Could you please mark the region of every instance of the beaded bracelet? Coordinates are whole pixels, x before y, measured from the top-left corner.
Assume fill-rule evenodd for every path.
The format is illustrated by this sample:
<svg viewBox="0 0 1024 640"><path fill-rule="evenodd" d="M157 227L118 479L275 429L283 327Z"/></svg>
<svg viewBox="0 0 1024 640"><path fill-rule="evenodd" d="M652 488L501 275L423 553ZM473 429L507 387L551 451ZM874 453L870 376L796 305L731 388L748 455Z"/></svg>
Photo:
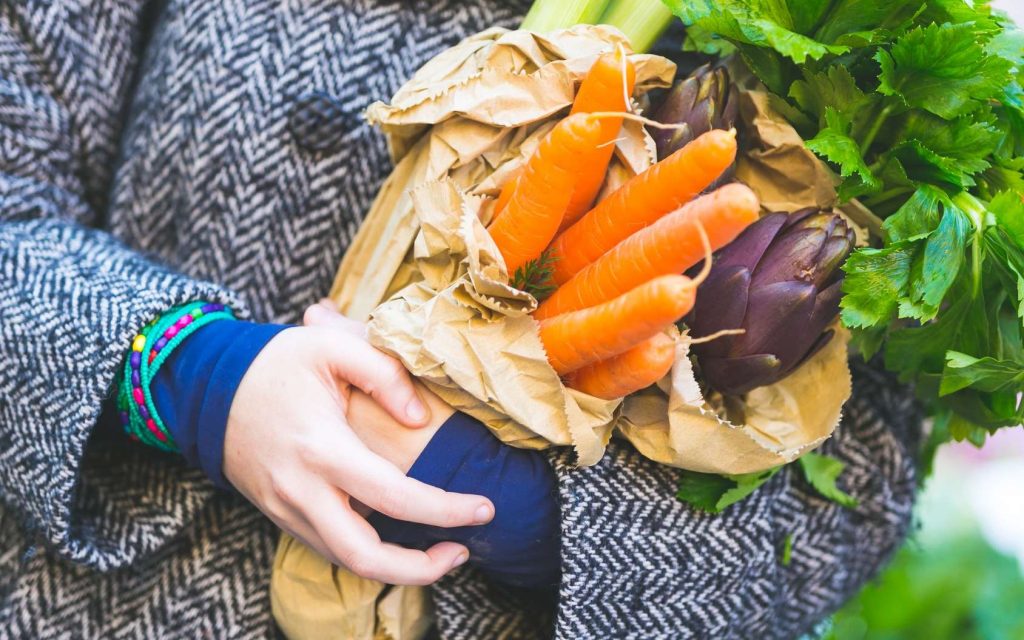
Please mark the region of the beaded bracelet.
<svg viewBox="0 0 1024 640"><path fill-rule="evenodd" d="M203 326L217 320L234 318L230 309L221 304L198 301L175 307L144 327L133 339L129 356L125 361L122 381L118 388L117 403L123 428L130 438L166 451L177 451L177 447L170 432L156 410L150 387L161 366L177 346L190 335Z"/></svg>

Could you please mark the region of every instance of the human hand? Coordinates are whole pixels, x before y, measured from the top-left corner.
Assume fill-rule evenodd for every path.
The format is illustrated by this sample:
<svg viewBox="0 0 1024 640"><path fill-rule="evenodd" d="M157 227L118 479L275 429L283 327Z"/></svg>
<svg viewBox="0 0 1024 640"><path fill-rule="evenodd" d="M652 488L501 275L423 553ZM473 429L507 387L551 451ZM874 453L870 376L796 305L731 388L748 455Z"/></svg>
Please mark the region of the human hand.
<svg viewBox="0 0 1024 640"><path fill-rule="evenodd" d="M362 390L396 420L411 427L436 425L402 365L367 344L362 324L346 320L316 323L328 310L315 304L306 314L307 326L287 329L270 341L246 372L233 400L225 436L224 471L228 480L274 522L330 560L361 576L395 584L430 584L469 558L465 546L449 542L440 543L423 552L384 543L356 508L355 500L396 519L447 527L483 524L493 518L494 506L484 497L449 493L406 477L399 468L366 448L346 420L356 389Z"/></svg>

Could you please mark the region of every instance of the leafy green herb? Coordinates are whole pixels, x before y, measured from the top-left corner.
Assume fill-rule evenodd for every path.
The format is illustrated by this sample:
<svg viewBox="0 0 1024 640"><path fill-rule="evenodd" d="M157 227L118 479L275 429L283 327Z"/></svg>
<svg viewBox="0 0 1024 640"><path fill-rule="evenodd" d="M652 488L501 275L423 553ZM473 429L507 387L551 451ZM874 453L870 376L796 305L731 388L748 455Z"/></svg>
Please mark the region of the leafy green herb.
<svg viewBox="0 0 1024 640"><path fill-rule="evenodd" d="M555 290L556 286L552 278L554 264L557 259L550 251L545 251L540 257L525 264L517 269L512 279L511 285L515 288L531 294L539 301L543 300Z"/></svg>
<svg viewBox="0 0 1024 640"><path fill-rule="evenodd" d="M859 250L846 261L842 320L855 331L856 346L867 355L883 349L887 366L914 386L941 426L937 437L980 441L993 429L1022 423L1024 414L1019 395L1024 389L1024 153L1024 33L984 1L955 0L666 0L667 5L690 26L688 49L734 51L771 92L771 104L798 129L810 148L833 167L841 180L838 190L841 199L857 198L884 220L882 246Z"/></svg>
<svg viewBox="0 0 1024 640"><path fill-rule="evenodd" d="M845 467L844 463L836 459L821 454L811 453L805 453L798 461L806 479L816 491L826 498L848 508L854 507L858 504L856 499L837 487L836 481Z"/></svg>
<svg viewBox="0 0 1024 640"><path fill-rule="evenodd" d="M683 471L679 475L677 498L699 510L711 513L719 513L726 508L751 494L783 468L780 466L761 472L737 475L722 475Z"/></svg>
<svg viewBox="0 0 1024 640"><path fill-rule="evenodd" d="M765 471L738 475L722 475L683 471L679 475L677 498L699 510L710 513L719 513L727 507L740 501L758 489L784 467L780 466ZM801 457L796 463L811 486L824 497L846 507L856 506L856 500L836 487L836 480L844 468L844 464L838 460L821 454L809 453Z"/></svg>
<svg viewBox="0 0 1024 640"><path fill-rule="evenodd" d="M926 110L944 118L950 119L975 111L987 100L996 98L1010 82L1011 62L996 55L986 54L983 44L988 40L975 23L953 24L932 24L917 27L900 36L890 49L880 48L875 57L881 68L878 91L885 95L900 97L906 105Z"/></svg>

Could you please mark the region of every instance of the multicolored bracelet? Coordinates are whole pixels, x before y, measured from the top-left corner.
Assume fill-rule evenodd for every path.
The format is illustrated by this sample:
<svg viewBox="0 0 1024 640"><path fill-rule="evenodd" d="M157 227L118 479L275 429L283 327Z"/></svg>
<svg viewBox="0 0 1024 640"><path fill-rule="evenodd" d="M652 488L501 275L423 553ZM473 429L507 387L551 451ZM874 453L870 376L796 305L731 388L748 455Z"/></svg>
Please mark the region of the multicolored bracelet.
<svg viewBox="0 0 1024 640"><path fill-rule="evenodd" d="M167 358L180 343L201 327L214 321L235 318L230 309L221 304L199 301L175 307L144 327L133 339L129 356L125 361L123 377L118 387L117 402L122 425L128 437L166 451L177 451L177 447L170 432L158 414L150 389L152 381Z"/></svg>

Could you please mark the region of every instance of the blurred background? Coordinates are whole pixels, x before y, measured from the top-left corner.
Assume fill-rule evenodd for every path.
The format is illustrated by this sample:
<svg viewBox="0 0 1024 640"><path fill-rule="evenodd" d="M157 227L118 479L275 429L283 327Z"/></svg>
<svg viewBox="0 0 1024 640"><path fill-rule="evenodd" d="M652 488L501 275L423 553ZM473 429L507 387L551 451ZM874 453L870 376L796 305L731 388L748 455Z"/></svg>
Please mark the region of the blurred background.
<svg viewBox="0 0 1024 640"><path fill-rule="evenodd" d="M825 640L1024 640L1024 448L1024 429L999 431L979 449L967 443L949 446L938 454L933 476L927 480L916 511L917 529L881 577L867 587L831 621ZM992 6L1008 13L1020 25L1024 26L1024 0L993 0Z"/></svg>
<svg viewBox="0 0 1024 640"><path fill-rule="evenodd" d="M917 528L885 573L832 619L826 640L1024 640L1024 429L1002 430L990 438L980 450L967 442L948 446L937 455L934 473L925 485L917 507Z"/></svg>

